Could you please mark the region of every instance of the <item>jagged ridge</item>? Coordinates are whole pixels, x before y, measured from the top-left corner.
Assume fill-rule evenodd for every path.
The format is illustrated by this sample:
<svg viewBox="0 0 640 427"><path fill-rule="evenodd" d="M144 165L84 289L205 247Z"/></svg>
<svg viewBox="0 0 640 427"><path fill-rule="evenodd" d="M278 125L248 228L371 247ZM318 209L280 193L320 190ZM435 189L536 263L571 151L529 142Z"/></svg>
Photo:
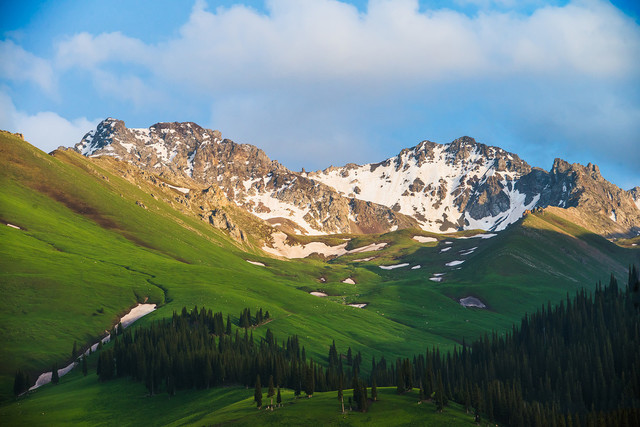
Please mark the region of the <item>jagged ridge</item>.
<svg viewBox="0 0 640 427"><path fill-rule="evenodd" d="M602 178L596 165L571 164L557 158L550 171L532 167L513 153L477 142L471 137L462 137L446 145L425 141L380 163L362 165L350 164L309 173L291 171L254 146L222 139L220 132L205 129L194 123L158 123L147 129L128 129L122 121L109 118L99 124L96 130L87 134L74 149L88 156L110 155L175 179L188 178L199 184L218 186L235 204L285 230L305 234L358 233L376 233L419 225L424 230L442 232L466 229L503 230L531 209L550 206L565 208L581 226L609 237L635 236L640 230L640 203L637 189L626 192Z"/></svg>
<svg viewBox="0 0 640 427"><path fill-rule="evenodd" d="M376 203L366 202L341 196L335 189L290 170L269 158L263 151L252 145L235 143L227 139L222 139L219 132L205 129L193 123L158 123L147 129L128 129L122 121L109 118L99 124L96 130L88 133L74 148L86 156L113 156L176 181L187 178L201 185L217 185L230 200L257 216L287 230L305 234L350 233L376 233L418 225L415 220Z"/></svg>

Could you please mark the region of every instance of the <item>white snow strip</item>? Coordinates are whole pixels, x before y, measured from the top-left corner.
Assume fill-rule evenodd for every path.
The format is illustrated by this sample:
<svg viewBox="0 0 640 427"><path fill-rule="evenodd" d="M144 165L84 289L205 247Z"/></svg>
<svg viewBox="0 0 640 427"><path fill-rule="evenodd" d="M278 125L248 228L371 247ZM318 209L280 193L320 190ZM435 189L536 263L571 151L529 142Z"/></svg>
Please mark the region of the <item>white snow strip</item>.
<svg viewBox="0 0 640 427"><path fill-rule="evenodd" d="M148 314L156 309L156 304L139 304L120 319L119 323L125 328L140 318ZM36 381L35 385L29 388L29 392L51 382L52 372L50 371L40 375ZM75 361L61 369L58 369L58 376L61 377L65 375L73 369L79 361ZM97 350L99 343L95 343L83 354L87 355ZM103 344L109 342L110 336L108 335L100 340Z"/></svg>
<svg viewBox="0 0 640 427"><path fill-rule="evenodd" d="M259 266L265 267L265 264L260 262L248 260L245 260L249 263L254 265Z"/></svg>
<svg viewBox="0 0 640 427"><path fill-rule="evenodd" d="M478 247L474 247L467 250L460 251L460 254L464 256L469 255L474 252L477 248Z"/></svg>
<svg viewBox="0 0 640 427"><path fill-rule="evenodd" d="M459 301L462 306L467 307L486 308L486 305L481 301L478 298L471 296L460 299Z"/></svg>
<svg viewBox="0 0 640 427"><path fill-rule="evenodd" d="M380 250L388 244L384 242L382 243L375 243L362 247L358 248L348 251L348 253L352 254L365 252L370 251L376 251Z"/></svg>
<svg viewBox="0 0 640 427"><path fill-rule="evenodd" d="M120 323L122 324L123 328L126 328L140 318L152 312L156 309L156 304L139 304L120 319Z"/></svg>
<svg viewBox="0 0 640 427"><path fill-rule="evenodd" d="M376 257L370 257L366 258L358 259L354 260L354 262L367 262L372 260Z"/></svg>
<svg viewBox="0 0 640 427"><path fill-rule="evenodd" d="M445 241L444 244L450 245L454 242L451 241Z"/></svg>
<svg viewBox="0 0 640 427"><path fill-rule="evenodd" d="M299 258L304 258L314 253L318 253L327 256L341 256L347 254L355 254L370 251L376 251L385 247L388 243L375 243L362 247L351 250L346 250L347 243L331 246L328 245L323 242L312 242L302 245L290 245L286 244L287 236L284 232L277 232L272 234L273 240L273 247L263 246L264 251L278 256L282 256L290 259ZM363 260L369 260L374 258L366 258Z"/></svg>
<svg viewBox="0 0 640 427"><path fill-rule="evenodd" d="M436 242L437 240L437 239L433 237L417 236L413 236L412 239L417 241L421 243L425 243Z"/></svg>
<svg viewBox="0 0 640 427"><path fill-rule="evenodd" d="M342 283L351 284L355 285L356 284L355 282L352 278L348 278L344 280L343 279Z"/></svg>
<svg viewBox="0 0 640 427"><path fill-rule="evenodd" d="M188 194L190 191L190 189L181 187L174 186L169 184L165 184L169 187L183 193L184 194Z"/></svg>
<svg viewBox="0 0 640 427"><path fill-rule="evenodd" d="M444 279L441 277L432 277L428 279L432 281L435 282L440 282Z"/></svg>
<svg viewBox="0 0 640 427"><path fill-rule="evenodd" d="M310 296L311 295L319 297L324 297L328 296L328 294L321 292L317 292L313 291L315 292L310 292Z"/></svg>
<svg viewBox="0 0 640 427"><path fill-rule="evenodd" d="M367 306L367 304L365 303L355 303L351 304L346 304L349 306L357 308L363 308Z"/></svg>
<svg viewBox="0 0 640 427"><path fill-rule="evenodd" d="M493 233L487 233L483 234L479 234L471 236L465 237L458 237L458 239L466 239L477 238L488 239L497 236L497 234Z"/></svg>
<svg viewBox="0 0 640 427"><path fill-rule="evenodd" d="M339 256L347 253L348 252L345 248L347 243L334 246L329 246L322 242L311 242L305 245L293 245L293 246L286 244L287 235L282 232L277 232L272 234L273 240L274 240L273 247L263 246L263 250L274 255L281 256L291 259L298 258L304 258L314 253L319 253L326 256L333 255Z"/></svg>
<svg viewBox="0 0 640 427"><path fill-rule="evenodd" d="M18 226L11 224L7 224L7 226L15 229L21 230L22 229Z"/></svg>
<svg viewBox="0 0 640 427"><path fill-rule="evenodd" d="M459 265L465 262L463 261L465 260L456 260L445 264L445 265L450 267Z"/></svg>
<svg viewBox="0 0 640 427"><path fill-rule="evenodd" d="M612 221L617 222L617 215L615 211L616 210L613 210L610 215L611 216L609 216Z"/></svg>
<svg viewBox="0 0 640 427"><path fill-rule="evenodd" d="M421 268L421 265L417 265L410 268L413 270L416 270Z"/></svg>
<svg viewBox="0 0 640 427"><path fill-rule="evenodd" d="M495 216L488 216L484 218L474 219L470 216L468 212L465 212L465 219L468 223L467 229L479 229L495 231L502 231L509 225L521 218L524 212L535 207L540 198L540 194L535 195L529 204L525 205L526 194L522 193L515 189L509 190L505 187L502 191L509 196L510 202L510 206L508 210Z"/></svg>
<svg viewBox="0 0 640 427"><path fill-rule="evenodd" d="M452 248L450 247L446 247L442 249L441 248L440 253L441 253L449 251Z"/></svg>
<svg viewBox="0 0 640 427"><path fill-rule="evenodd" d="M409 265L409 263L403 263L399 264L386 266L379 266L379 268L386 270L393 270L393 269L405 267Z"/></svg>

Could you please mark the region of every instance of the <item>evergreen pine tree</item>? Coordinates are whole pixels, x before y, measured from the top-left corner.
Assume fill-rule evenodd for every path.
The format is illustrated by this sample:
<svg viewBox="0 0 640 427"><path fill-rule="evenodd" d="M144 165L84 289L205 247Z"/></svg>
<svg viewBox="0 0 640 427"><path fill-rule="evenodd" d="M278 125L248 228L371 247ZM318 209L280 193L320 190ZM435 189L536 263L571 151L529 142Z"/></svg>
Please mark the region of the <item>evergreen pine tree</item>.
<svg viewBox="0 0 640 427"><path fill-rule="evenodd" d="M366 386L363 382L359 381L360 391L359 397L359 401L358 405L361 412L366 412L367 408L367 391Z"/></svg>
<svg viewBox="0 0 640 427"><path fill-rule="evenodd" d="M373 401L377 401L377 386L375 378L374 378L372 382L371 389L371 397Z"/></svg>
<svg viewBox="0 0 640 427"><path fill-rule="evenodd" d="M88 368L87 364L86 355L83 355L81 359L82 359L81 362L82 367L81 367L83 375L86 376L87 376L88 372Z"/></svg>
<svg viewBox="0 0 640 427"><path fill-rule="evenodd" d="M446 403L445 404L444 388L442 380L441 372L439 371L438 371L436 391L435 398L436 407L438 412L442 412Z"/></svg>
<svg viewBox="0 0 640 427"><path fill-rule="evenodd" d="M52 368L52 373L51 382L54 384L58 384L59 382L59 375L58 371L57 364L54 364Z"/></svg>
<svg viewBox="0 0 640 427"><path fill-rule="evenodd" d="M305 381L305 385L304 390L307 395L308 398L312 398L315 387L315 383L313 363L311 362L308 368L307 369Z"/></svg>
<svg viewBox="0 0 640 427"><path fill-rule="evenodd" d="M13 389L15 396L17 396L28 390L29 386L29 377L26 373L20 370L16 372L14 379L14 384Z"/></svg>
<svg viewBox="0 0 640 427"><path fill-rule="evenodd" d="M231 321L229 313L227 316L227 321L225 334L228 336L232 335L231 334Z"/></svg>
<svg viewBox="0 0 640 427"><path fill-rule="evenodd" d="M258 409L261 409L262 405L262 392L261 388L260 375L258 374L256 378L254 396L254 400L256 403Z"/></svg>
<svg viewBox="0 0 640 427"><path fill-rule="evenodd" d="M344 412L344 404L343 385L343 376L341 376L339 381L338 394L338 400L340 401L341 405L341 410L343 414Z"/></svg>
<svg viewBox="0 0 640 427"><path fill-rule="evenodd" d="M282 402L282 399L280 387L278 386L277 390L277 394L276 401L278 407L280 407Z"/></svg>
<svg viewBox="0 0 640 427"><path fill-rule="evenodd" d="M267 397L270 398L270 409L273 410L273 397L275 394L275 390L274 386L273 375L270 375L269 382L269 386L268 390Z"/></svg>
<svg viewBox="0 0 640 427"><path fill-rule="evenodd" d="M72 355L71 353L72 358L75 358L78 352L77 347L77 342L74 340L72 351Z"/></svg>

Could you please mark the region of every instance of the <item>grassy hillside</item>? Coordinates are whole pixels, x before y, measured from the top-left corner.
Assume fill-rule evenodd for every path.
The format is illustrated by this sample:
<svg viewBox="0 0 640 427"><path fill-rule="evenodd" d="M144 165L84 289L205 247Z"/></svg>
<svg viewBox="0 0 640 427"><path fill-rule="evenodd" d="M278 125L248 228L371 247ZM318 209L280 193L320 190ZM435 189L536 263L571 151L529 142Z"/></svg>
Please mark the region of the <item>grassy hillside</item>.
<svg viewBox="0 0 640 427"><path fill-rule="evenodd" d="M401 395L397 394L395 388L378 388L378 402L372 402L367 413L352 411L342 415L336 392L315 393L311 399L303 398L296 399L292 390L282 390L283 407L270 411L257 409L253 400L253 390L242 387L233 387L181 392L170 398L165 394L148 397L143 385L125 379L99 383L93 373L85 377L77 371L63 377L59 386L45 385L37 394L20 400L14 404L0 406L0 418L5 426L26 425L36 426L69 424L80 425L167 425L175 426L194 425L217 425L231 423L235 425L359 425L425 425L432 426L473 425L473 414L468 414L458 404L450 404L443 413L437 413L432 402L419 403L417 390ZM352 395L352 390L345 390L345 405L348 410L348 397ZM264 390L263 404L267 404L266 390Z"/></svg>
<svg viewBox="0 0 640 427"><path fill-rule="evenodd" d="M182 308L197 305L228 313L235 319L244 307L268 309L274 319L268 325L278 337L298 334L309 355L322 362L333 338L343 352L348 346L363 353L365 361L384 354L388 358L412 355L436 344L446 351L464 338L472 339L492 330L503 330L548 300L557 300L581 286L594 286L593 277L606 280L609 270L625 278L627 264L639 261L639 247L621 248L550 213L530 215L492 239L470 238L471 232L442 236L411 230L368 236L350 236L349 248L387 241L388 246L380 251L349 255L326 262L318 258L286 261L269 258L250 243L240 244L221 231L185 211L176 209L163 197L152 196L153 187L121 178L111 162L88 159L68 150L49 156L18 138L2 133L0 137L0 222L18 227L0 226L0 320L4 326L0 332L0 399L9 399L15 370L29 369L33 376L68 359L75 340L80 344L91 342L136 303L147 300L161 307L140 322L145 324ZM487 305L487 309L463 308L457 299L474 295ZM420 243L411 238L416 235L435 237L437 242ZM46 407L39 390L28 402ZM408 263L406 267L383 271L379 266ZM311 291L323 291L331 296L322 299L307 294ZM117 392L108 387L94 392L104 396ZM365 309L350 307L345 303L368 303ZM444 273L441 283L429 280L436 273ZM246 260L263 262L265 267L248 264ZM258 328L254 335L263 335L266 328ZM455 266L445 266L452 261L465 261ZM357 284L342 283L351 277ZM370 262L356 260L375 256ZM78 394L84 388L80 380Z"/></svg>

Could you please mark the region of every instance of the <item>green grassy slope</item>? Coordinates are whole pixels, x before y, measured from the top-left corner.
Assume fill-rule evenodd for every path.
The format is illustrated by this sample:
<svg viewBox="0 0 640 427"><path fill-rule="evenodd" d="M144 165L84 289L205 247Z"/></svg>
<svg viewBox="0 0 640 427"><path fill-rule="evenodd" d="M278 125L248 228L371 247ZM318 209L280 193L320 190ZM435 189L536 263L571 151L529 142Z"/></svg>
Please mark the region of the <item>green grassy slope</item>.
<svg viewBox="0 0 640 427"><path fill-rule="evenodd" d="M190 425L217 425L231 423L235 425L365 425L427 425L432 426L473 425L473 416L455 403L450 404L443 413L437 413L432 402L419 403L416 389L403 395L397 395L395 388L378 388L378 402L373 401L367 413L352 411L342 415L336 392L316 393L309 400L305 397L296 400L292 390L282 390L283 407L270 411L257 409L253 400L253 390L242 387L229 387L206 390L181 392L170 398L165 394L148 397L143 385L123 379L99 384L94 373L84 377L77 370L62 378L58 386L48 385L38 391L38 395L21 399L13 404L0 406L0 417L7 426L20 425L163 425L179 426ZM348 397L352 395L352 390L345 390L345 404L348 410ZM263 404L268 404L266 390L263 390Z"/></svg>
<svg viewBox="0 0 640 427"><path fill-rule="evenodd" d="M51 157L17 138L0 133L0 222L21 226L20 230L0 225L0 320L4 324L0 334L0 400L9 398L15 369L28 369L34 375L68 359L74 341L86 344L112 326L116 319L136 303L146 300L160 304L160 309L140 321L143 325L185 307L204 306L236 316L245 307L269 309L274 320L268 325L279 338L297 333L313 358L323 361L333 338L342 352L349 346L363 352L365 362L383 354L388 358L409 356L435 345L448 350L463 338L472 339L488 331L508 328L524 314L549 300L558 300L578 287L594 285L594 278L606 279L610 270L624 277L627 264L639 260L640 248L624 249L552 215L532 214L492 239L458 239L474 233L441 236L408 229L379 236L354 237L349 248L384 241L390 243L384 250L341 257L329 262L315 259L285 261L269 258L250 246L238 245L223 232L198 219L178 211L127 180L120 178L105 162L100 163L66 150ZM486 310L463 308L456 299L471 295L478 297L490 307ZM438 242L421 244L412 239L415 234L436 236ZM378 266L405 262L411 266L387 271ZM307 293L318 289L332 296L320 299ZM428 280L435 273L446 273L441 283ZM365 309L346 307L344 303L368 303ZM465 260L459 267L445 267L451 260ZM263 262L265 267L250 265L247 259ZM467 256L459 253L474 247L478 248ZM365 263L355 260L372 256L377 257ZM357 285L341 282L351 276ZM265 327L254 331L257 336L264 334ZM39 402L40 391L30 398Z"/></svg>

